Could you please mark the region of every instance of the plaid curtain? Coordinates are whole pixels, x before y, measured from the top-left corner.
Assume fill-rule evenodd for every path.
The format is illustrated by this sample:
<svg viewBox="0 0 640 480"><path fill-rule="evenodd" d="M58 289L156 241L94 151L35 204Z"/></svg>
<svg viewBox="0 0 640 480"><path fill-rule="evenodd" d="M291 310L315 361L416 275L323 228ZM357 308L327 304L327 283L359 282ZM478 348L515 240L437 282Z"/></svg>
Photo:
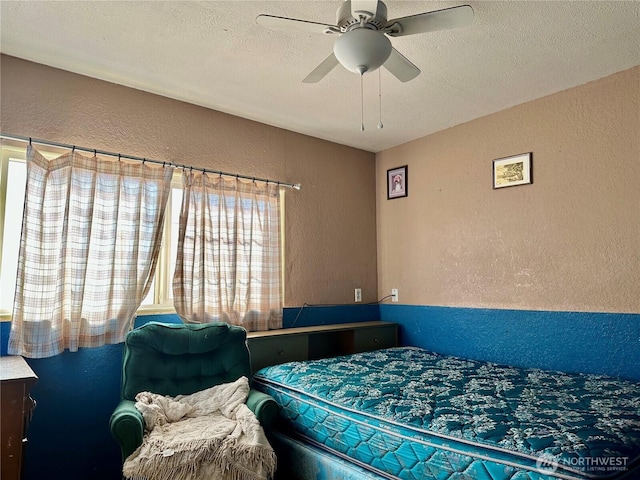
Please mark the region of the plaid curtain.
<svg viewBox="0 0 640 480"><path fill-rule="evenodd" d="M43 359L66 350L75 351L82 347L93 347L122 342L133 323L135 313L151 284L160 247L166 202L169 194L173 169L145 164L87 158L73 151L49 162L30 145L27 151L27 180L16 290L8 353Z"/></svg>
<svg viewBox="0 0 640 480"><path fill-rule="evenodd" d="M216 176L210 177L206 173L185 171L183 175L183 201L181 209L176 266L173 282L174 304L177 312L185 322L200 323L219 321L242 326L248 331L268 330L282 327L280 212L279 186L273 184Z"/></svg>

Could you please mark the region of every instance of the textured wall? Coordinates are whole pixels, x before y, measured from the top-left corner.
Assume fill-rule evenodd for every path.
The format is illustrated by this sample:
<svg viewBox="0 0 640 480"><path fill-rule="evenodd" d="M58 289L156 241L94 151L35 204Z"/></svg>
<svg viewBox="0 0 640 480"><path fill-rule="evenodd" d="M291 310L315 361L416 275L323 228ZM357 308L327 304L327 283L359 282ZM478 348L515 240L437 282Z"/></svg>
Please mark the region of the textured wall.
<svg viewBox="0 0 640 480"><path fill-rule="evenodd" d="M401 304L544 310L619 312L640 312L640 66L629 70L437 133L377 154L378 283L381 297L396 286ZM492 159L533 151L533 184L492 190ZM386 201L386 169L408 164L409 197Z"/></svg>
<svg viewBox="0 0 640 480"><path fill-rule="evenodd" d="M399 340L402 345L411 345L446 354L455 356L523 367L572 372L603 374L630 379L640 382L640 314L489 309L450 307L385 304L380 306L380 320L396 322L399 326Z"/></svg>
<svg viewBox="0 0 640 480"><path fill-rule="evenodd" d="M302 184L302 191L287 191L285 195L285 305L300 305L304 303L347 303L353 301L353 288L362 287L364 302L374 301L377 294L375 224L375 174L373 154L309 137L178 101L6 56L1 56L1 130L5 133L27 136L126 154Z"/></svg>

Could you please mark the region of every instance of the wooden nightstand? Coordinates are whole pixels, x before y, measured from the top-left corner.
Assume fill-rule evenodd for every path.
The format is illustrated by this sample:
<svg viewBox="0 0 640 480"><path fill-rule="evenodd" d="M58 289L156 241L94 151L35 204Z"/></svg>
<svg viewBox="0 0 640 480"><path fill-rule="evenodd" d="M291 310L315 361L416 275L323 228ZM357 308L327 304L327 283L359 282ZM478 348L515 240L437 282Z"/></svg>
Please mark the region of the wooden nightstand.
<svg viewBox="0 0 640 480"><path fill-rule="evenodd" d="M28 393L37 381L37 377L22 356L2 356L0 360L0 394L1 404L0 419L1 457L0 470L3 480L19 480L21 475L24 447L26 443L26 432L35 404Z"/></svg>

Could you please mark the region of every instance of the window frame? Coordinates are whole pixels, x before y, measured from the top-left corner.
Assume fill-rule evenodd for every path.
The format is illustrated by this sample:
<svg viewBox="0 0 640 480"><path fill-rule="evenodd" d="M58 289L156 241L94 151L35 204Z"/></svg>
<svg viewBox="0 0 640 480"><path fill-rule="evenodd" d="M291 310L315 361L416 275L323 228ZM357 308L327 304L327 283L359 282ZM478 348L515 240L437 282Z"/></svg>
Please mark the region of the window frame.
<svg viewBox="0 0 640 480"><path fill-rule="evenodd" d="M162 243L158 257L153 284L153 303L149 304L142 304L137 310L137 315L167 314L176 313L172 297L170 293L172 289L172 280L171 275L172 265L171 252L172 228L171 215L173 211L173 191L169 196L165 209L165 216L163 228L163 238ZM182 191L182 172L175 168L173 175L171 185L171 189L178 189Z"/></svg>
<svg viewBox="0 0 640 480"><path fill-rule="evenodd" d="M9 163L13 161L26 164L26 146L24 148L3 144L0 153L0 272L2 268L2 256L4 241L4 226L7 202L6 200L8 179ZM12 310L0 309L0 322L10 321L12 317ZM15 290L15 282L14 284L14 292Z"/></svg>

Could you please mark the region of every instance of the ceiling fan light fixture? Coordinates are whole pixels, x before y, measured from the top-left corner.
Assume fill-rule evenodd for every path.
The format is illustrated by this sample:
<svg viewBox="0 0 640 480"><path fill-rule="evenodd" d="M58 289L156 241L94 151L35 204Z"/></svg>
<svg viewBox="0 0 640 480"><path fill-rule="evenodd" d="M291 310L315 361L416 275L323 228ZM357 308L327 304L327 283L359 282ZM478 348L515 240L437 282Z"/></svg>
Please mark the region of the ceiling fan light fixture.
<svg viewBox="0 0 640 480"><path fill-rule="evenodd" d="M336 39L334 46L334 54L340 63L348 70L362 75L364 72L373 71L383 65L390 56L392 49L391 43L387 36L378 31L367 28L356 28L345 33Z"/></svg>

